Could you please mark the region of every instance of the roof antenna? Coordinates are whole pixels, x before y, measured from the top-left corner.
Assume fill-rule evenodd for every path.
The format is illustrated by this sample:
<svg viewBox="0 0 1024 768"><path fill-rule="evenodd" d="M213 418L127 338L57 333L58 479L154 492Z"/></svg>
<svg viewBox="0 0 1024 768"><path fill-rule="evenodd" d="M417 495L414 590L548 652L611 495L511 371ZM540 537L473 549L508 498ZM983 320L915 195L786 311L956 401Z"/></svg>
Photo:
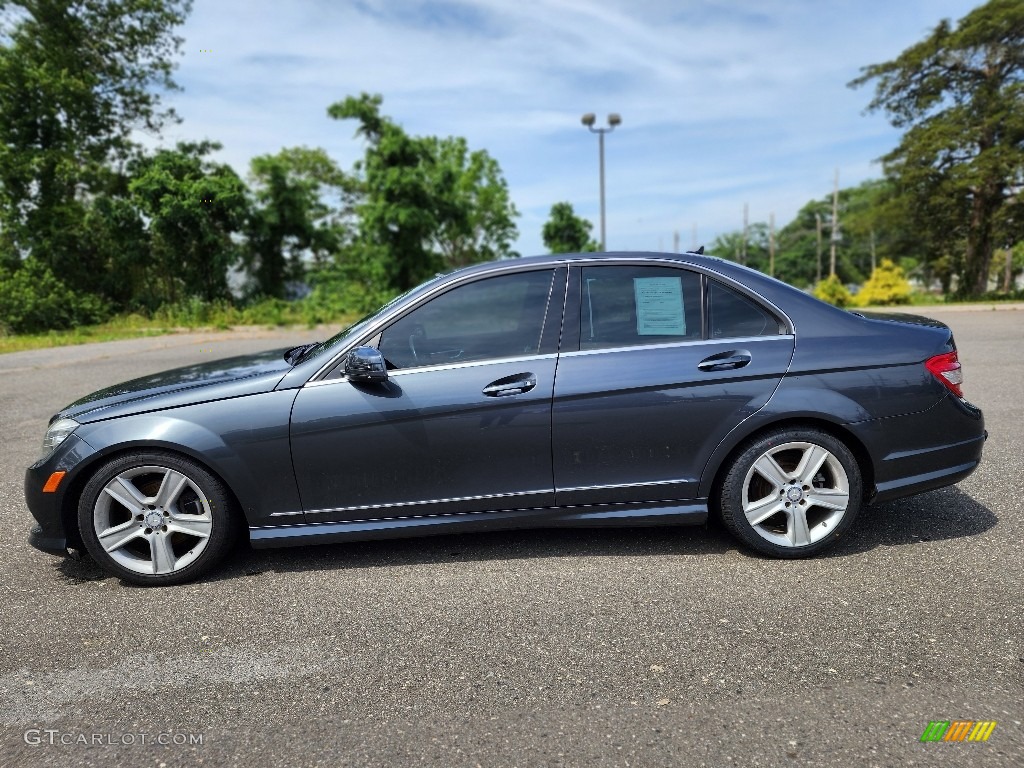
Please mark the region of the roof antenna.
<svg viewBox="0 0 1024 768"><path fill-rule="evenodd" d="M699 255L703 255L704 253L704 247L702 244L694 253L698 254Z"/></svg>

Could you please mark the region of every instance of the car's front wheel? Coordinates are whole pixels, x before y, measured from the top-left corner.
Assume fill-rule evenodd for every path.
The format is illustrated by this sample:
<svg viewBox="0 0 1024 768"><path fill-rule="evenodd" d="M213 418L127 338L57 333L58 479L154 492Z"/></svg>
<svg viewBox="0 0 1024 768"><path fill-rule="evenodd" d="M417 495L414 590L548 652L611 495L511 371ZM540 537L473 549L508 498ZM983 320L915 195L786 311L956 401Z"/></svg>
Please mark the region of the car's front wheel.
<svg viewBox="0 0 1024 768"><path fill-rule="evenodd" d="M234 519L230 496L223 483L198 464L173 454L138 452L114 459L98 470L84 488L78 508L79 527L85 546L96 562L107 571L132 583L148 586L162 586L182 583L194 579L221 561L230 549L234 538Z"/></svg>
<svg viewBox="0 0 1024 768"><path fill-rule="evenodd" d="M775 430L753 441L731 462L723 479L720 496L720 510L723 521L734 535L753 549L773 557L796 558L811 556L833 545L853 523L862 503L862 475L856 459L846 445L829 433L811 428Z"/></svg>

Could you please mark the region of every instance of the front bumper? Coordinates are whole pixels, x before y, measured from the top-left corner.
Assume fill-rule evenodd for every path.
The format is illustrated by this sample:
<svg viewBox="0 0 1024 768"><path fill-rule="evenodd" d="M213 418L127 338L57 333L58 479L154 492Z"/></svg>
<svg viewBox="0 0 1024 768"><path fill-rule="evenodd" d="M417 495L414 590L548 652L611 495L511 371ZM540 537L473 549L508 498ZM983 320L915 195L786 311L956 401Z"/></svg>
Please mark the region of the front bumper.
<svg viewBox="0 0 1024 768"><path fill-rule="evenodd" d="M50 535L43 529L41 525L36 525L30 530L28 540L29 544L35 548L46 553L60 556L67 555L69 549L66 538L62 535Z"/></svg>
<svg viewBox="0 0 1024 768"><path fill-rule="evenodd" d="M83 546L78 533L75 482L88 459L96 453L90 445L73 433L48 457L28 468L25 475L25 497L28 508L37 523L30 531L28 539L30 545L42 551L56 555L67 555L69 549L78 549ZM63 470L66 474L54 493L44 493L43 488L52 473Z"/></svg>

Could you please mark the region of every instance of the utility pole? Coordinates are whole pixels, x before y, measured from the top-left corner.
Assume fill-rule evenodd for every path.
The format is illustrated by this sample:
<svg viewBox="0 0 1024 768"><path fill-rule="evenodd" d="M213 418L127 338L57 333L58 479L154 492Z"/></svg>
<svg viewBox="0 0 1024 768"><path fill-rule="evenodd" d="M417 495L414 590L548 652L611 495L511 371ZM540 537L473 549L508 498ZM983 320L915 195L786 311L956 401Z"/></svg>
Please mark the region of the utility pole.
<svg viewBox="0 0 1024 768"><path fill-rule="evenodd" d="M822 278L822 221L820 212L815 214L817 233L817 262L816 283L820 283Z"/></svg>
<svg viewBox="0 0 1024 768"><path fill-rule="evenodd" d="M692 246L691 251L696 251L698 246L698 227L697 223L693 223L692 228Z"/></svg>
<svg viewBox="0 0 1024 768"><path fill-rule="evenodd" d="M831 231L830 264L830 277L836 277L836 248L840 236L838 216L838 196L839 168L835 168L832 213Z"/></svg>
<svg viewBox="0 0 1024 768"><path fill-rule="evenodd" d="M743 213L743 230L740 263L745 265L747 258L748 228L748 204L744 202Z"/></svg>
<svg viewBox="0 0 1024 768"><path fill-rule="evenodd" d="M871 265L871 269L872 273L876 270L876 251L875 230L871 227L870 234L870 245Z"/></svg>
<svg viewBox="0 0 1024 768"><path fill-rule="evenodd" d="M674 253L679 253L680 243L680 234L678 230L674 230Z"/></svg>
<svg viewBox="0 0 1024 768"><path fill-rule="evenodd" d="M774 216L774 212L770 212L769 221L769 276L774 276L775 254L775 234L774 229L775 223Z"/></svg>

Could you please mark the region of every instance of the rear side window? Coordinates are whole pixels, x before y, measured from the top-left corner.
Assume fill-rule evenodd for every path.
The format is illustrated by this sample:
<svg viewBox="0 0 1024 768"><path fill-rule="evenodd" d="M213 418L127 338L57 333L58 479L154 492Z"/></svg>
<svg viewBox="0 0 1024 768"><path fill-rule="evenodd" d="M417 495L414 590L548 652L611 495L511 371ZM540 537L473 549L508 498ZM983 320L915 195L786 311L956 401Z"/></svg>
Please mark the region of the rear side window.
<svg viewBox="0 0 1024 768"><path fill-rule="evenodd" d="M709 280L708 298L709 306L709 336L711 340L725 338L776 335L780 334L780 325L777 319L756 303L735 291L713 280Z"/></svg>
<svg viewBox="0 0 1024 768"><path fill-rule="evenodd" d="M596 266L583 268L581 290L580 345L581 350L699 340L702 334L701 315L700 277L695 273L681 269L639 266Z"/></svg>

